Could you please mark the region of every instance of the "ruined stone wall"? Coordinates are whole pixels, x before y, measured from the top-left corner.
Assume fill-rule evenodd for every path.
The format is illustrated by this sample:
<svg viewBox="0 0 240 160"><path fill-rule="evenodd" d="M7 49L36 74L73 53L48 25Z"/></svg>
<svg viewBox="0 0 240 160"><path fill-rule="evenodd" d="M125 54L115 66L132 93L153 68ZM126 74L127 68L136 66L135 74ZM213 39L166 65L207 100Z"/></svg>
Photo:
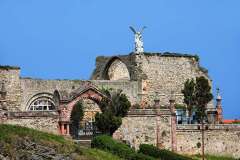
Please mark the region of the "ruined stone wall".
<svg viewBox="0 0 240 160"><path fill-rule="evenodd" d="M144 53L139 55L134 54L118 56L108 57L97 57L96 62L96 68L93 73L91 78L94 80L106 80L109 78L105 76L109 74L116 75L125 75L130 74L130 80L139 81L139 100L142 106L147 107L152 106L156 95L160 98L160 104L165 106L168 102L171 92L173 92L176 98L176 103L183 103L183 96L181 92L187 79L195 78L201 76L205 76L209 81L211 86L211 81L208 76L207 71L200 66L198 60L197 56L185 55L181 54L165 53L154 53L152 54L148 53ZM111 65L116 63L122 61L121 65L125 64L128 71L124 70L111 70ZM209 103L209 108L213 108L213 102Z"/></svg>
<svg viewBox="0 0 240 160"><path fill-rule="evenodd" d="M136 60L137 56L135 54L131 53L128 55L122 55L114 56L110 57L100 56L96 58L96 66L92 74L91 79L94 80L109 80L109 77L105 75L109 74L108 73L109 69L113 63L114 65L115 61L119 61L120 60L126 67L130 76L130 80L135 81L137 81L145 78L145 76L142 72ZM114 74L118 74L118 70L117 73Z"/></svg>
<svg viewBox="0 0 240 160"><path fill-rule="evenodd" d="M103 88L107 88L110 89L110 88L118 90L118 89L122 90L123 93L126 94L126 95L131 103L132 104L138 103L139 101L139 85L137 81L133 81L123 80L116 81L100 80L92 80L91 82L95 84L99 89Z"/></svg>
<svg viewBox="0 0 240 160"><path fill-rule="evenodd" d="M30 79L22 78L21 80L21 84L22 98L20 110L23 111L27 110L27 108L30 104L33 97L38 94L42 94L47 93L51 95L53 94L55 90L64 90L69 93L75 89L77 89L79 86L84 84L84 81L78 80L48 80L34 79Z"/></svg>
<svg viewBox="0 0 240 160"><path fill-rule="evenodd" d="M116 60L109 66L107 76L109 80L122 80L120 79L130 80L130 76L127 68L125 64L119 60L118 59Z"/></svg>
<svg viewBox="0 0 240 160"><path fill-rule="evenodd" d="M126 117L122 119L122 124L120 128L114 133L113 138L120 140L128 144L132 147L136 149L138 149L140 144L144 143L145 144L152 144L156 146L157 141L156 138L157 130L156 128L157 120L155 116L137 116L135 117Z"/></svg>
<svg viewBox="0 0 240 160"><path fill-rule="evenodd" d="M7 120L3 121L2 123L6 124L17 125L21 126L35 129L46 132L51 133L58 134L58 113L56 112L39 112L36 111L32 112L11 112Z"/></svg>
<svg viewBox="0 0 240 160"><path fill-rule="evenodd" d="M0 69L0 83L4 83L5 88L7 92L6 97L6 105L8 110L10 111L14 111L18 110L18 109L21 105L21 90L19 76L20 72L20 68L16 67L5 66L1 66Z"/></svg>
<svg viewBox="0 0 240 160"><path fill-rule="evenodd" d="M21 106L18 108L22 111L25 111L29 105L30 105L31 101L35 95L40 94L44 95L44 93L53 94L53 93L56 89L59 90L64 90L68 93L70 93L81 86L90 81L75 80L50 80L30 79L22 78L21 81L21 93L22 97L21 102ZM105 88L121 89L126 94L129 99L133 104L136 103L138 96L138 83L134 81L107 81L101 80L103 81L91 81L94 84L100 89L104 87Z"/></svg>
<svg viewBox="0 0 240 160"><path fill-rule="evenodd" d="M158 148L163 148L171 150L171 139L171 124L170 117L171 119L170 112L167 110L153 110L149 109L141 110L142 109L138 110L134 109L136 110L131 110L128 114L128 116L123 118L121 127L114 133L113 138L123 141L128 144L132 147L136 149L138 149L140 144L150 144L160 147Z"/></svg>
<svg viewBox="0 0 240 160"><path fill-rule="evenodd" d="M240 158L240 125L210 125L206 131L205 132L205 152L208 154L221 156L229 156L233 157ZM198 125L181 125L177 126L177 150L179 153L188 154L200 154L201 152L201 147L199 148L197 144L201 144L201 133L197 126Z"/></svg>
<svg viewBox="0 0 240 160"><path fill-rule="evenodd" d="M199 65L194 56L167 56L154 54L152 55L136 55L136 62L139 66L140 70L146 75L146 79L142 80L144 87L143 93L144 91L143 97L143 101L147 101L147 105L152 105L154 97L157 95L159 96L161 105L166 105L168 102L172 91L175 95L176 99L176 103L183 103L183 96L181 92L184 86L185 80L193 78L200 76L204 76L209 79L210 84L211 82L207 74L203 72Z"/></svg>
<svg viewBox="0 0 240 160"><path fill-rule="evenodd" d="M127 117L123 118L122 124L120 128L114 133L113 138L123 141L131 146L136 149L138 149L140 144L151 144L160 148L165 149L172 150L175 145L177 146L177 152L183 154L187 154L192 155L201 154L201 149L198 145L199 142L201 146L201 134L200 130L199 125L177 125L176 138L170 137L172 136L171 123L171 117L166 110L159 110L159 113L149 109L143 110L131 110ZM207 154L216 155L228 156L233 157L240 158L240 125L209 125L205 133L205 150ZM172 139L176 140L176 144L172 144Z"/></svg>

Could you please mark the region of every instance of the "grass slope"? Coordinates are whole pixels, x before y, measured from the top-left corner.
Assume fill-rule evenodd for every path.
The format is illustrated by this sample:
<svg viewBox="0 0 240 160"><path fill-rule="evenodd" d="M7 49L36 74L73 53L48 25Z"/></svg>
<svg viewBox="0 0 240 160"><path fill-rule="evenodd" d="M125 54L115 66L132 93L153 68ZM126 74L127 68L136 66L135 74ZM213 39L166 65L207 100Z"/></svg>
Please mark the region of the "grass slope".
<svg viewBox="0 0 240 160"><path fill-rule="evenodd" d="M106 152L96 149L92 149L80 147L73 142L73 141L69 139L65 139L64 137L47 133L24 127L17 126L11 125L0 124L0 154L10 157L13 159L18 155L20 151L18 149L23 142L24 141L32 142L38 145L45 146L55 150L58 153L66 156L71 155L70 157L73 159L80 160L119 160L121 159L107 152ZM25 150L21 152L24 153Z"/></svg>

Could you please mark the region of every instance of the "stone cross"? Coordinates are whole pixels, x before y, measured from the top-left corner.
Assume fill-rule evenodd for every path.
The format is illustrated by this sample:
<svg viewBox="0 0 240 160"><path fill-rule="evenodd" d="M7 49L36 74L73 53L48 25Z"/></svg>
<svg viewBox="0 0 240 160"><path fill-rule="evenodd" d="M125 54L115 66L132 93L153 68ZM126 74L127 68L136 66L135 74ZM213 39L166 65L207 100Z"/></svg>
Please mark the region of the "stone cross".
<svg viewBox="0 0 240 160"><path fill-rule="evenodd" d="M144 52L143 43L142 35L143 31L146 27L145 26L140 30L142 31L136 31L131 25L130 28L133 32L135 37L135 53L140 54L138 53L143 53Z"/></svg>

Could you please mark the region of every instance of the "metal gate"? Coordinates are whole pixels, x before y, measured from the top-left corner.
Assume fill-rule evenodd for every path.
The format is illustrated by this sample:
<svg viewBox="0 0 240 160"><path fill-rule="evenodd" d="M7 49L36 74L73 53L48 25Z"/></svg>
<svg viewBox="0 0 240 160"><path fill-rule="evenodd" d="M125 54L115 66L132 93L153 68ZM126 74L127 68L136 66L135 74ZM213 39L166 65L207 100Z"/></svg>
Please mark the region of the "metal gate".
<svg viewBox="0 0 240 160"><path fill-rule="evenodd" d="M78 132L78 139L90 139L95 136L101 134L97 128L95 122L91 122L85 121L79 129Z"/></svg>

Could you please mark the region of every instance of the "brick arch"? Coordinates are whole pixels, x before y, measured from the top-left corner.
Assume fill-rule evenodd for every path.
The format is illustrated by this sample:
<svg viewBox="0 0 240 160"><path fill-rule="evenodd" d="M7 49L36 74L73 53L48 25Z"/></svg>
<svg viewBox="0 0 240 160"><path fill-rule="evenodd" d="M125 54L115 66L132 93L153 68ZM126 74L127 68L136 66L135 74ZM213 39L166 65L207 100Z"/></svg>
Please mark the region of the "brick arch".
<svg viewBox="0 0 240 160"><path fill-rule="evenodd" d="M76 95L68 102L66 103L61 103L60 101L59 112L59 128L60 134L65 135L69 135L69 127L71 114L74 107L78 102L84 99L88 99L92 100L98 104L99 104L103 97L104 99L105 95L103 94L98 90L95 88L91 87L89 88L88 88Z"/></svg>
<svg viewBox="0 0 240 160"><path fill-rule="evenodd" d="M107 80L119 80L121 79L130 80L130 74L129 70L127 66L121 59L122 58L120 58L116 56L115 56L111 58L106 64L104 68L104 70L102 74L102 77ZM116 67L115 70L111 71L112 68L114 68L113 65L120 65L122 66L118 66L116 70ZM108 73L110 72L117 72L115 73ZM120 69L121 71L117 70ZM118 77L115 76L117 75Z"/></svg>

